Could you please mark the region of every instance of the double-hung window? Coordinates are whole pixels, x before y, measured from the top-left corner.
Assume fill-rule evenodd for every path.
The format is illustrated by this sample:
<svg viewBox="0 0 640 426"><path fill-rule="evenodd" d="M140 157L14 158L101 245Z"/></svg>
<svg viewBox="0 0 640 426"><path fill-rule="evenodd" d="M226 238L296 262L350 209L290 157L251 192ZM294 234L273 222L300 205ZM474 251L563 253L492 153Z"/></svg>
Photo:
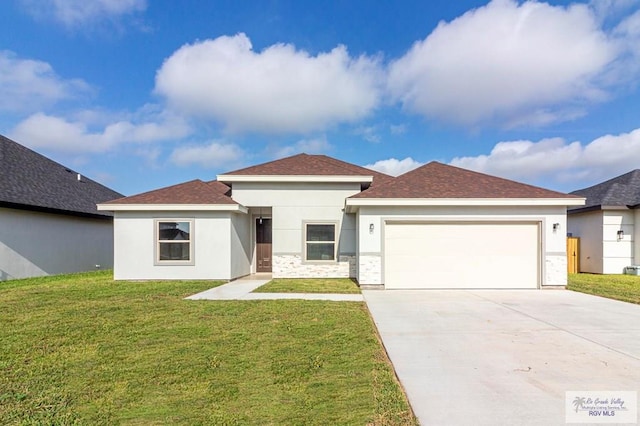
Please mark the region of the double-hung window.
<svg viewBox="0 0 640 426"><path fill-rule="evenodd" d="M304 223L305 247L305 261L335 261L336 251L336 223Z"/></svg>
<svg viewBox="0 0 640 426"><path fill-rule="evenodd" d="M157 243L156 253L157 263L164 263L193 264L193 221L189 220L156 220L156 227Z"/></svg>

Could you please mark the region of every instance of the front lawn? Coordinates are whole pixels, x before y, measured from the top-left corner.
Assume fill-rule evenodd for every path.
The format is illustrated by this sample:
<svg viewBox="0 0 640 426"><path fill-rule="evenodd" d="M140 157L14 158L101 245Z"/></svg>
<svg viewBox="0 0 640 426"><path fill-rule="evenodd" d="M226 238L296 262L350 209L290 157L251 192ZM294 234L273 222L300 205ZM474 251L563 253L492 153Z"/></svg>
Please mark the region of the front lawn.
<svg viewBox="0 0 640 426"><path fill-rule="evenodd" d="M579 274L569 274L569 278L567 288L571 290L582 292L633 303L640 304L640 276L624 275L610 275L588 274L583 273Z"/></svg>
<svg viewBox="0 0 640 426"><path fill-rule="evenodd" d="M280 300L272 301L187 301L182 298L212 287L213 283L204 281L114 282L108 272L101 272L5 282L0 282L0 424L19 424L261 424L378 424L393 425L416 424L376 335L364 303Z"/></svg>
<svg viewBox="0 0 640 426"><path fill-rule="evenodd" d="M324 279L320 278L306 279L274 279L253 291L260 293L329 293L352 294L356 294L360 293L360 289L354 281L346 278L340 279Z"/></svg>

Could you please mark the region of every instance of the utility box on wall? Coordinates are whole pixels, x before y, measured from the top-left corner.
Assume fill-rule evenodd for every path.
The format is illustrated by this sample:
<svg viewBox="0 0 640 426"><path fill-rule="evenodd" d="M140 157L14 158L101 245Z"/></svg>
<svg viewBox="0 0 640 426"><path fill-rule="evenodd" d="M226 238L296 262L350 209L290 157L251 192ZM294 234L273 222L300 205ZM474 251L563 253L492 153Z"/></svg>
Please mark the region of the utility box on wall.
<svg viewBox="0 0 640 426"><path fill-rule="evenodd" d="M628 275L640 275L640 266L628 266L624 268L624 273Z"/></svg>

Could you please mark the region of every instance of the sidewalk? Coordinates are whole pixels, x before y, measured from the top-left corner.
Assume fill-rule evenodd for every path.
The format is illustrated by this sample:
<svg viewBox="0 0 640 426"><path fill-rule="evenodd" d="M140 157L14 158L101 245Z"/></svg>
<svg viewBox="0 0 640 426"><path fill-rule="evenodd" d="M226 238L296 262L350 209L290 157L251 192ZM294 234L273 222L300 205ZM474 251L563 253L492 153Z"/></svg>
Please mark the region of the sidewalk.
<svg viewBox="0 0 640 426"><path fill-rule="evenodd" d="M305 300L347 301L355 301L360 302L365 300L362 294L336 294L314 293L252 293L254 290L270 281L269 279L240 279L193 295L185 298L189 300L277 300L282 299Z"/></svg>

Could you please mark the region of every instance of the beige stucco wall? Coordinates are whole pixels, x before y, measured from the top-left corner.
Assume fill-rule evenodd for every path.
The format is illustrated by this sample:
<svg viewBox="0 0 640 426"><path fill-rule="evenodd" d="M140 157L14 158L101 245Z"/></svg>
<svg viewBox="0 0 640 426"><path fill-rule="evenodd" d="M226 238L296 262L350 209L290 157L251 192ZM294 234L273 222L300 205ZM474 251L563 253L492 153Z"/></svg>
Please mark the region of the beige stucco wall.
<svg viewBox="0 0 640 426"><path fill-rule="evenodd" d="M60 215L5 208L0 208L0 280L104 269L110 269L113 265L113 225L110 219L104 220Z"/></svg>
<svg viewBox="0 0 640 426"><path fill-rule="evenodd" d="M164 212L130 212L123 211L115 213L114 228L114 278L121 280L150 279L232 279L249 273L248 245L248 232L245 228L248 224L248 220L230 218L234 214L227 212L176 211ZM193 220L193 231L194 257L192 265L155 264L155 223L156 219L167 220ZM231 256L232 252L234 257L232 263Z"/></svg>
<svg viewBox="0 0 640 426"><path fill-rule="evenodd" d="M232 198L241 204L250 208L252 215L258 215L262 206L272 219L273 277L348 277L355 274L352 259L356 251L355 241L356 223L355 214L347 214L343 212L345 198L360 192L360 185L355 183L257 183L233 182ZM304 262L304 240L303 231L305 222L324 222L337 224L338 240L336 262L324 263Z"/></svg>
<svg viewBox="0 0 640 426"><path fill-rule="evenodd" d="M541 285L546 286L566 285L567 280L566 265L566 209L562 206L504 206L429 206L409 207L360 207L358 231L358 244L360 256L358 267L358 281L362 284L372 285L383 284L384 256L384 229L386 220L447 221L516 221L539 222L541 226ZM554 232L551 226L555 223L560 223L560 228ZM373 223L373 232L369 231Z"/></svg>

